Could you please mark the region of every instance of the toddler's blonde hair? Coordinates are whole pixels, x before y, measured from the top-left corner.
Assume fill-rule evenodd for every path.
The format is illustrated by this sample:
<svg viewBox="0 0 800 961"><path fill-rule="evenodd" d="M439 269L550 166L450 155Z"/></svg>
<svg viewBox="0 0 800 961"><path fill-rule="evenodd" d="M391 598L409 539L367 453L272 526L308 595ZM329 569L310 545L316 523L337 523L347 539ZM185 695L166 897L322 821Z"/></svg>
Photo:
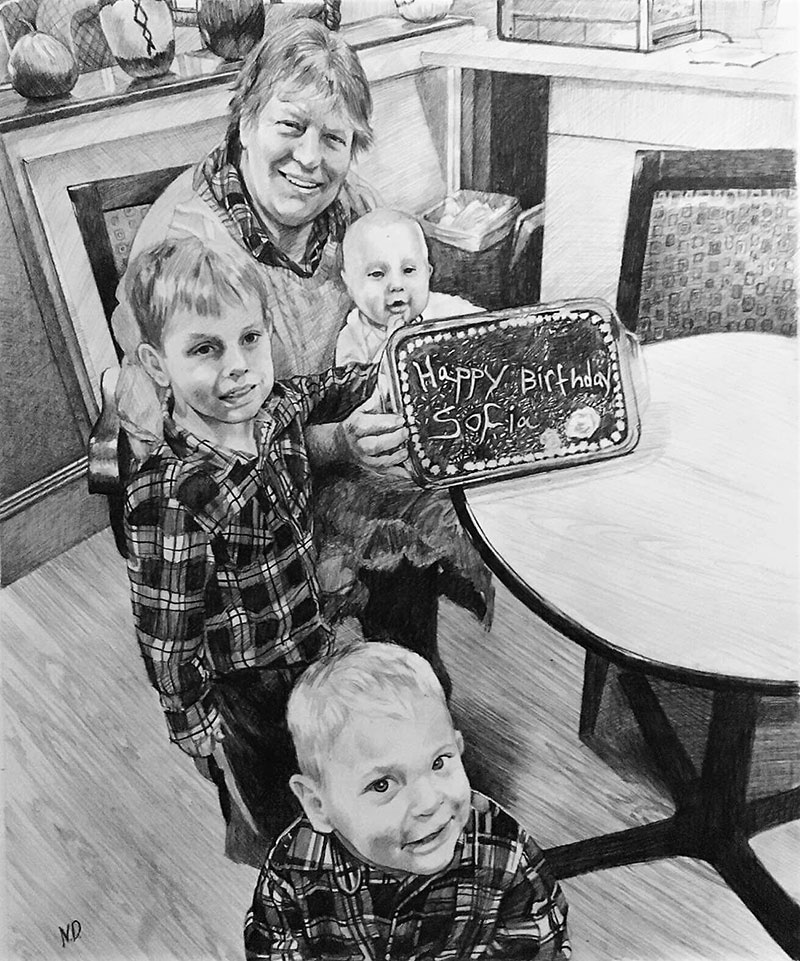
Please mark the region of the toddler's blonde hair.
<svg viewBox="0 0 800 961"><path fill-rule="evenodd" d="M287 708L287 723L292 736L301 772L322 783L324 778L324 759L353 714L406 717L412 708L412 698L421 696L437 698L447 710L444 692L430 664L418 654L394 644L378 642L356 642L313 663L300 677L290 696Z"/></svg>

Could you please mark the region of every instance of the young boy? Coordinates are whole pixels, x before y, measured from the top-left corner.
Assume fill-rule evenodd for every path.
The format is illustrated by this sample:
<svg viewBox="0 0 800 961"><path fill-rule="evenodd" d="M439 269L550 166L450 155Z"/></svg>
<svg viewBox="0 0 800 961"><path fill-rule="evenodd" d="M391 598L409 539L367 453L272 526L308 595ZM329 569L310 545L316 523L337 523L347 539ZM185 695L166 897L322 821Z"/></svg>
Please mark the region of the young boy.
<svg viewBox="0 0 800 961"><path fill-rule="evenodd" d="M379 362L389 337L398 328L422 319L430 320L476 313L479 309L462 298L430 291L429 282L432 271L425 238L419 223L411 216L394 210L379 208L365 214L347 228L342 247L342 277L355 305L337 339L336 364ZM379 393L384 407L390 407L389 374L382 369L379 379Z"/></svg>
<svg viewBox="0 0 800 961"><path fill-rule="evenodd" d="M442 689L427 661L395 644L360 643L319 660L302 675L290 697L287 716L301 770L290 782L306 813L277 840L261 873L245 926L245 945L248 961L324 958L462 961L481 957L561 959L571 955L566 925L567 905L536 844L511 817L490 800L472 791L461 763L462 737L453 727Z"/></svg>
<svg viewBox="0 0 800 961"><path fill-rule="evenodd" d="M331 634L321 615L310 502L310 474L303 433L306 422L340 421L372 394L376 381L375 368L357 367L274 383L268 303L257 263L208 246L196 238L171 239L140 253L128 269L126 293L143 336L137 356L156 384L169 390L163 443L147 458L127 485L124 511L133 612L137 636L150 680L158 691L172 741L193 758L209 758L220 743L242 800L262 837L273 838L299 813L287 784L297 767L283 714L291 685L304 668L330 649Z"/></svg>

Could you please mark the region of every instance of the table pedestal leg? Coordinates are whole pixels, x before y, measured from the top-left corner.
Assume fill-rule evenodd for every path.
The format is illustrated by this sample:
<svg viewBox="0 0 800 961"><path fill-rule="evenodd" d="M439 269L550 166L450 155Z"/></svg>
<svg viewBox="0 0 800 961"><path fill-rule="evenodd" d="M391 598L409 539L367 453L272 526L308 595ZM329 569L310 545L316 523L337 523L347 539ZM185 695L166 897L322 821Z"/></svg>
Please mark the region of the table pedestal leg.
<svg viewBox="0 0 800 961"><path fill-rule="evenodd" d="M711 864L780 945L792 958L800 958L800 907L769 874L753 852L747 840L749 835L800 816L800 788L747 803L746 794L755 730L759 695L751 692L715 692L702 772L699 776L645 676L626 672L620 682L656 763L671 792L677 808L673 816L662 821L605 836L556 847L545 852L557 877L563 878L598 869L680 855L702 859Z"/></svg>
<svg viewBox="0 0 800 961"><path fill-rule="evenodd" d="M579 727L579 737L585 742L593 735L599 711L606 679L609 667L609 660L587 649L585 656L584 676Z"/></svg>

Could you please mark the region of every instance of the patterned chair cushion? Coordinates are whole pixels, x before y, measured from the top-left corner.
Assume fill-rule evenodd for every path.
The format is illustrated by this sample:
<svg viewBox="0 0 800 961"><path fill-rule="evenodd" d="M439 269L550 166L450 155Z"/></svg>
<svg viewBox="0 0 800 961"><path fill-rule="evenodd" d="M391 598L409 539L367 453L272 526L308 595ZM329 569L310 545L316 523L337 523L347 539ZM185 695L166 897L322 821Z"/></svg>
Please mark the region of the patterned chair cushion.
<svg viewBox="0 0 800 961"><path fill-rule="evenodd" d="M795 188L776 189L660 190L654 194L642 274L637 332L643 342L717 331L754 330L796 336L797 308L794 269L797 217Z"/></svg>

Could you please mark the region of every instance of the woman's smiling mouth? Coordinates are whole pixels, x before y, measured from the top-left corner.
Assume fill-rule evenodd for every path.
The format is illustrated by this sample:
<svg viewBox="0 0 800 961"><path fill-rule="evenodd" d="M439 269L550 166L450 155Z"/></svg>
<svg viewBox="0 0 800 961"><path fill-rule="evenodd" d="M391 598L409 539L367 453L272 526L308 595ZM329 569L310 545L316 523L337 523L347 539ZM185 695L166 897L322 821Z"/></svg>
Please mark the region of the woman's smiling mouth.
<svg viewBox="0 0 800 961"><path fill-rule="evenodd" d="M308 192L318 189L322 187L322 183L315 181L297 177L282 171L278 172L293 186Z"/></svg>

